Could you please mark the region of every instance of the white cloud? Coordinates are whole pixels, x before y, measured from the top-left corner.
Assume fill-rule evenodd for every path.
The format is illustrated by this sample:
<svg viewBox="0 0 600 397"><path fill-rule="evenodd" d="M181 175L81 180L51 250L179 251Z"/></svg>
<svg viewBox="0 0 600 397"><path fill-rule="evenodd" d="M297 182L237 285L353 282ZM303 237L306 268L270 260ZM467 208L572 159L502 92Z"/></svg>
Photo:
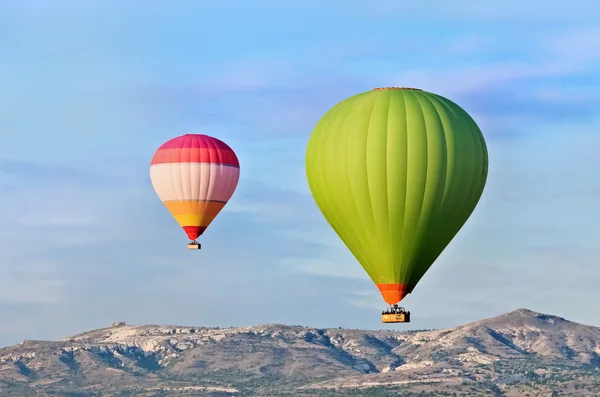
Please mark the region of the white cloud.
<svg viewBox="0 0 600 397"><path fill-rule="evenodd" d="M281 260L279 264L282 268L297 272L307 273L319 276L326 276L338 278L354 278L362 280L370 280L358 262L348 253L344 254L343 249L345 248L340 240L338 246L340 249L335 252L338 255L330 255L331 257L326 259L314 257L300 258L285 258Z"/></svg>
<svg viewBox="0 0 600 397"><path fill-rule="evenodd" d="M600 60L600 28L595 26L587 28L578 28L572 29L564 33L558 35L547 43L546 47L558 57L570 62L588 62Z"/></svg>
<svg viewBox="0 0 600 397"><path fill-rule="evenodd" d="M282 312L281 305L324 299L333 302L350 292L351 288L338 297L332 296L334 289L319 289L309 292L311 275L301 275L279 266L288 257L301 257L307 251L319 258L319 245L290 237L284 233L310 221L304 210L307 199L301 194L283 191L256 183L240 186L238 211L223 211L202 238L203 249L199 252L186 251L187 238L155 195L146 179L136 176L123 186L120 181L98 187L49 183L39 190L44 203L36 205L34 193L35 187L25 179L11 191L0 196L0 204L7 204L13 211L0 214L0 219L11 232L3 234L0 247L4 254L0 262L0 316L15 305L43 305L47 313L70 312L73 317L36 331L35 338L56 337L104 325L123 316L130 322L186 322L225 325L230 321L221 309L228 305L245 305L246 320L251 322L274 322L273 312ZM10 335L32 335L7 327L0 327L10 344L16 342ZM331 286L346 283L332 279ZM289 323L296 320L287 317L279 320ZM308 311L300 316L310 322ZM279 296L277 302L264 302ZM24 223L22 213L28 214ZM30 223L39 220L35 227Z"/></svg>
<svg viewBox="0 0 600 397"><path fill-rule="evenodd" d="M50 305L62 302L64 298L63 290L65 286L65 280L63 280L60 273L61 269L60 264L44 261L40 254L40 259L25 262L16 260L10 256L11 260L4 259L0 268L0 305L5 304L31 304ZM21 248L36 250L36 244L32 242Z"/></svg>
<svg viewBox="0 0 600 397"><path fill-rule="evenodd" d="M438 2L408 3L403 3L392 0L373 0L369 5L368 9L363 11L370 11L379 16L398 17L398 15L408 15L421 18L442 18L446 20L464 20L483 21L511 19L520 21L525 20L532 22L541 20L548 22L555 20L572 21L596 21L592 11L597 4L591 0L580 1L576 3L570 2L552 2L540 0L532 0L525 3L517 0L508 0L500 2L483 2L476 0L461 0L445 3Z"/></svg>
<svg viewBox="0 0 600 397"><path fill-rule="evenodd" d="M392 83L403 85L409 83L413 86L444 95L454 95L484 91L491 88L497 88L507 84L512 84L533 79L562 76L568 75L578 70L577 65L571 65L567 62L555 63L510 63L490 64L482 66L468 67L463 67L457 70L444 71L436 70L419 70L405 71L392 78Z"/></svg>

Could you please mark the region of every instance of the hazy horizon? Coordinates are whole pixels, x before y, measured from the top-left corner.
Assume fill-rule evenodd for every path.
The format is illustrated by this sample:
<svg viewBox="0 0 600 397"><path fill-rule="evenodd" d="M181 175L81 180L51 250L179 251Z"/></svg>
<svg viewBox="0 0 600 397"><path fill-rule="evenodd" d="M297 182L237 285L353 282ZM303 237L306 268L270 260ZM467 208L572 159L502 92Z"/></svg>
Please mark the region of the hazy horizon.
<svg viewBox="0 0 600 397"><path fill-rule="evenodd" d="M0 3L0 127L0 253L0 347L28 339L55 339L115 323L222 326L280 323L324 327L414 329L450 327L524 307L586 324L600 325L600 312L591 305L600 300L598 257L600 184L598 180L600 132L600 30L591 0L558 4L538 1L491 4L462 0L432 8L425 5L404 6L388 0L347 1L343 7L324 1L285 2L259 1L252 5L243 2L161 1L98 2L10 0ZM411 325L383 326L379 314L386 305L374 284L325 221L309 193L304 170L305 145L316 122L332 106L351 95L381 86L413 86L445 96L460 105L475 119L487 140L490 175L481 200L470 219L402 305L412 311ZM239 156L241 176L236 194L202 237L200 252L186 250L187 237L152 190L148 168L153 153L165 140L187 133L205 133L225 141Z"/></svg>

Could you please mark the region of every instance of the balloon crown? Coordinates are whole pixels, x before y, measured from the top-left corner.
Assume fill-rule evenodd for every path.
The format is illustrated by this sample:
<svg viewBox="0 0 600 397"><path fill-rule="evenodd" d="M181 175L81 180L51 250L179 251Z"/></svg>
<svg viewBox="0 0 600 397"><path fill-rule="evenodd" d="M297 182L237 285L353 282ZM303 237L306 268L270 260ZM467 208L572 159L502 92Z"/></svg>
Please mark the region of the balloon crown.
<svg viewBox="0 0 600 397"><path fill-rule="evenodd" d="M378 90L415 90L422 91L422 90L417 88L401 87L400 87L393 86L389 87L374 88L373 91Z"/></svg>

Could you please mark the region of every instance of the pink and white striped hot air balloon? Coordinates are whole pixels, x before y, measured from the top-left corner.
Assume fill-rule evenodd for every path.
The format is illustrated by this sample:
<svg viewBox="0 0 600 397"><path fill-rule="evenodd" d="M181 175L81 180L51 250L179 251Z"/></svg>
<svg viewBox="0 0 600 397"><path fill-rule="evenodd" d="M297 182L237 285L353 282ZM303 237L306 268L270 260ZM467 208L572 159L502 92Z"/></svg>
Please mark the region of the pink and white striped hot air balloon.
<svg viewBox="0 0 600 397"><path fill-rule="evenodd" d="M187 134L172 139L161 145L154 155L150 167L150 176L153 187L160 199L187 234L191 241L188 245L188 249L200 249L200 245L196 240L206 229L232 196L236 188L239 178L239 162L233 150L226 144L220 140L206 135L196 134Z"/></svg>

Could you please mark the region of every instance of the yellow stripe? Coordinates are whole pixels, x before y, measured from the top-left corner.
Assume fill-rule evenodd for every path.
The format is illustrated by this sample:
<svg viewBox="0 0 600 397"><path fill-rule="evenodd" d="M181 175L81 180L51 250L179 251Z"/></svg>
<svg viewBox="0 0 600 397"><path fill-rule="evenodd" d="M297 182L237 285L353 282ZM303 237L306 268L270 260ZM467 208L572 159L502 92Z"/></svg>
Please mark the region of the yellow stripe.
<svg viewBox="0 0 600 397"><path fill-rule="evenodd" d="M221 202L192 201L168 201L163 203L173 216L188 214L207 215L215 216L221 211L225 204Z"/></svg>
<svg viewBox="0 0 600 397"><path fill-rule="evenodd" d="M224 207L225 203L219 202L211 202L192 200L171 201L164 202L164 204L172 215L181 226L200 226L207 227Z"/></svg>
<svg viewBox="0 0 600 397"><path fill-rule="evenodd" d="M181 226L202 226L207 227L213 220L216 216L197 214L182 214L178 215L173 216Z"/></svg>

